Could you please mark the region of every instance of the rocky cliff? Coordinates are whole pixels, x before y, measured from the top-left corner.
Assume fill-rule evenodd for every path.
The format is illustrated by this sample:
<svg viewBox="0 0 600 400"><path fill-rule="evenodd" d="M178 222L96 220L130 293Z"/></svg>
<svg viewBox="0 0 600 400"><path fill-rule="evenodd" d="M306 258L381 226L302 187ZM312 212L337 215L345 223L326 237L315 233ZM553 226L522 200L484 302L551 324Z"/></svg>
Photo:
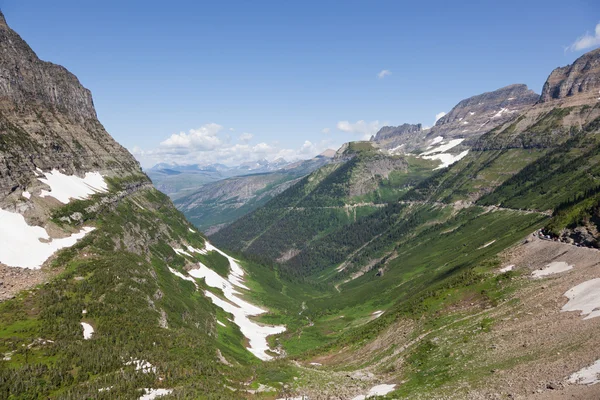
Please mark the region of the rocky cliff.
<svg viewBox="0 0 600 400"><path fill-rule="evenodd" d="M462 100L449 112L437 121L433 128L422 130L420 124L412 125L406 124L396 127L383 127L372 140L384 148L407 153L423 149L429 145L434 138L441 137L446 141L454 139L466 139L465 145L490 130L508 121L536 103L540 99L538 95L523 84L514 84Z"/></svg>
<svg viewBox="0 0 600 400"><path fill-rule="evenodd" d="M599 97L600 85L600 49L596 49L583 55L572 64L568 66L555 69L548 78L543 88L541 99L542 102L576 96L592 96Z"/></svg>
<svg viewBox="0 0 600 400"><path fill-rule="evenodd" d="M121 173L125 171L140 172L138 164L128 151L111 138L97 118L90 91L82 86L78 79L63 67L40 60L23 39L7 25L4 17L0 12L0 196L5 196L19 188L24 189L29 185L37 182L35 172L37 168L46 171L57 168L68 174L81 174L91 171L98 171L106 175Z"/></svg>

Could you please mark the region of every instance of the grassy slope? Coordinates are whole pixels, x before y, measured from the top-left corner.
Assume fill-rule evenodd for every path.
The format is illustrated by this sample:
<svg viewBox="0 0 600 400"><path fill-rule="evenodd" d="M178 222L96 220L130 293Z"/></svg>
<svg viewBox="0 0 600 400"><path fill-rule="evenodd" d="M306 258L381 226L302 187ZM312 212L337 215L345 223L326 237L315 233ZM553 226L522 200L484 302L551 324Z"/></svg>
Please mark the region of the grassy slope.
<svg viewBox="0 0 600 400"><path fill-rule="evenodd" d="M168 272L167 266L181 270L187 261L176 255L167 242L179 247L182 242L201 249L204 240L200 235L189 231L190 226L164 195L153 189L143 189L120 202L116 208L104 210L87 218L97 229L73 247L59 253L50 267L60 272L56 279L31 291L24 292L17 298L0 304L0 353L13 352L10 361L0 361L0 392L2 398L136 398L140 396L139 387L173 387L177 394L186 397L201 397L211 392L211 398L232 398L232 392L224 389L225 379L230 379L229 386L246 379L260 363L243 347L244 339L239 330L231 324L226 328L216 325L215 315L223 320L227 317L189 283ZM124 365L130 358L145 360L156 366L156 373L144 374ZM224 275L222 257L211 254L198 257ZM92 340L83 340L81 321L90 323L96 329ZM238 367L228 367L217 360L216 349ZM69 203L68 210L77 210L87 201ZM35 341L39 338L53 341L42 344ZM168 329L158 323L164 317ZM111 387L110 391L98 392L99 388ZM120 189L113 182L112 191Z"/></svg>

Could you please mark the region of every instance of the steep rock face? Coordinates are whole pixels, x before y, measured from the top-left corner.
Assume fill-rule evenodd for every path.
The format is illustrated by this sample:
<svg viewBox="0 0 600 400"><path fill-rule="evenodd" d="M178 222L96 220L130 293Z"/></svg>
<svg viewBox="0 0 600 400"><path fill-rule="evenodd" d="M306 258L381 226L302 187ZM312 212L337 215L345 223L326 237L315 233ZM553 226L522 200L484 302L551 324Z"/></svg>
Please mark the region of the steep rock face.
<svg viewBox="0 0 600 400"><path fill-rule="evenodd" d="M583 55L579 58L571 65L555 69L550 75L544 85L541 97L542 102L574 96L583 95L589 95L599 97L600 85L600 48Z"/></svg>
<svg viewBox="0 0 600 400"><path fill-rule="evenodd" d="M106 176L127 171L139 172L139 164L128 151L111 138L97 118L90 91L82 86L76 77L63 67L47 62L41 61L25 41L7 25L4 17L0 12L0 195L4 196L19 188L23 189L37 182L35 172L36 168L46 171L56 168L62 170L67 174L80 174L90 171L101 171Z"/></svg>
<svg viewBox="0 0 600 400"><path fill-rule="evenodd" d="M442 136L447 139L455 136L470 137L477 136L511 119L538 101L539 95L529 89L523 84L514 84L496 90L471 97L460 102L446 115L439 119L429 133L429 136Z"/></svg>
<svg viewBox="0 0 600 400"><path fill-rule="evenodd" d="M381 142L389 140L401 140L414 135L422 130L422 124L408 124L406 123L397 127L391 126L386 126L380 129L377 133L371 140L377 142Z"/></svg>
<svg viewBox="0 0 600 400"><path fill-rule="evenodd" d="M426 148L434 138L441 137L446 141L454 139L466 139L464 145L470 144L472 140L477 138L486 132L510 120L538 102L539 96L523 84L515 84L468 98L459 102L451 111L436 122L435 126L429 129L422 130L420 124L414 125L405 124L398 127L385 127L372 139L386 149L407 153ZM455 148L456 152L462 150L464 146Z"/></svg>
<svg viewBox="0 0 600 400"><path fill-rule="evenodd" d="M489 131L472 144L472 148L476 150L494 150L510 148L535 148L539 149L552 148L559 146L579 132L596 132L598 128L598 119L600 115L600 49L596 49L583 55L571 65L555 69L547 79L539 102L522 113L516 118L511 119Z"/></svg>

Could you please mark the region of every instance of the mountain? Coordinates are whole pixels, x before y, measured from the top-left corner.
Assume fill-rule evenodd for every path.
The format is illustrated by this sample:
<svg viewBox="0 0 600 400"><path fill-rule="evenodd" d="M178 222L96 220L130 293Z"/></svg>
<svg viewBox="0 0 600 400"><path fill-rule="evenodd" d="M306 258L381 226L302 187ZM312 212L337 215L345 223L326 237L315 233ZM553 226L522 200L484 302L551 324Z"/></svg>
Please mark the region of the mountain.
<svg viewBox="0 0 600 400"><path fill-rule="evenodd" d="M192 191L186 191L175 199L175 206L196 226L210 236L229 223L261 206L273 197L296 183L299 178L330 162L333 155L329 152L324 155L320 155L312 159L289 164L283 162L284 166L274 172L260 173L235 177L201 185Z"/></svg>
<svg viewBox="0 0 600 400"><path fill-rule="evenodd" d="M44 398L76 399L89 398L147 399L169 395L184 398L239 398L261 362L277 355L277 349L266 341L267 336L284 331L284 326L253 322L256 317L267 312L251 294L262 286L247 272L249 265L218 250L196 231L165 195L156 190L131 154L113 140L98 121L90 92L65 68L42 61L0 16L0 354L0 397L9 399ZM271 375L268 365L262 374ZM261 274L258 266L252 276ZM263 377L261 383L271 382Z"/></svg>
<svg viewBox="0 0 600 400"><path fill-rule="evenodd" d="M99 124L88 91L65 69L41 61L0 18L0 66L7 66L0 116L0 392L3 399L307 398L370 399L373 395L389 399L596 399L599 397L600 272L598 268L600 230L600 51L593 51L550 75L539 100L482 133L415 140L415 151L392 150L376 140L344 144L325 164L207 239L196 231L167 197L153 187L131 155L112 139ZM245 192L251 199L260 183L239 182L235 199L227 188L213 188L214 197L235 201ZM166 175L184 173L178 166L161 166Z"/></svg>
<svg viewBox="0 0 600 400"><path fill-rule="evenodd" d="M200 186L209 183L236 176L266 173L283 169L295 163L290 163L280 158L270 162L264 159L256 161L246 162L239 165L230 167L220 163L205 165L207 166L195 164L184 165L160 163L146 171L148 175L152 180L156 188L175 199L185 194L195 190Z"/></svg>
<svg viewBox="0 0 600 400"><path fill-rule="evenodd" d="M332 164L320 168L264 205L211 236L216 243L272 266L280 282L295 282L293 287L282 284L286 294L302 302L296 318L287 313L288 330L278 337L289 356L296 357L311 374L337 382L336 390L328 390L310 380L292 385L295 395L319 396L327 393L350 399L356 392L338 371L368 387L379 388L391 398L453 399L506 398L552 399L562 397L593 399L600 395L597 376L600 319L595 311L600 304L597 290L600 274L597 268L600 222L600 103L598 97L600 50L584 54L573 65L552 72L539 98L522 87L509 87L479 121L489 126L468 135L458 131L459 124L479 102L463 101L431 130L444 137L437 141L418 127L406 125L397 130L399 138L422 135L418 140L393 143L394 128L385 129L370 142L349 143L338 152ZM440 160L426 158L430 155L442 154L459 145L464 147L462 158L444 168L433 169ZM296 285L318 287L320 294L303 296L289 292ZM515 109L507 105L511 90L524 96ZM415 151L389 151L404 143ZM426 154L445 145L447 150Z"/></svg>
<svg viewBox="0 0 600 400"><path fill-rule="evenodd" d="M354 142L345 145L337 152L331 163L306 176L262 207L227 226L212 235L215 241L230 249L265 258L272 262L285 262L302 252L302 248L311 248L313 241L322 239L323 231L333 231L337 229L346 229L349 224L378 210L389 201L430 175L435 163L427 160L414 157L391 156L384 154L370 142Z"/></svg>
<svg viewBox="0 0 600 400"><path fill-rule="evenodd" d="M421 124L410 125L406 124L396 127L384 127L371 139L381 147L396 152L409 153L425 149L427 145L438 143L442 139L448 141L463 139L466 144L476 139L482 134L506 122L533 105L540 99L539 95L528 89L526 85L520 84L514 84L489 92L478 95L462 100L449 112L436 121L435 126L429 129L423 129ZM461 147L457 149L465 150Z"/></svg>

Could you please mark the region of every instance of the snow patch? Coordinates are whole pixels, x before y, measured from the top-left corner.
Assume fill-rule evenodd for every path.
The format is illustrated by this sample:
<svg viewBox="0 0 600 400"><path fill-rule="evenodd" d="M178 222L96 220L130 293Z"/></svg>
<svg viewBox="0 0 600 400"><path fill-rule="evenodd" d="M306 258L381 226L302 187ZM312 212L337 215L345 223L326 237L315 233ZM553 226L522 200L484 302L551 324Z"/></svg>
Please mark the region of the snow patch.
<svg viewBox="0 0 600 400"><path fill-rule="evenodd" d="M189 232L194 233L196 232L192 229L190 228L189 228L188 227Z"/></svg>
<svg viewBox="0 0 600 400"><path fill-rule="evenodd" d="M156 373L156 367L144 360L142 360L130 358L130 361L126 362L125 364L126 366L133 365L135 366L135 370L137 371L141 371L143 373Z"/></svg>
<svg viewBox="0 0 600 400"><path fill-rule="evenodd" d="M508 113L510 113L515 112L505 108L501 108L497 113L492 116L492 119L500 118L503 114Z"/></svg>
<svg viewBox="0 0 600 400"><path fill-rule="evenodd" d="M582 283L570 289L563 295L570 299L562 308L561 311L581 311L581 315L588 315L583 319L586 320L600 316L600 278L596 278Z"/></svg>
<svg viewBox="0 0 600 400"><path fill-rule="evenodd" d="M442 142L444 138L442 136L438 136L436 137L435 137L427 148L428 150L437 144L438 144Z"/></svg>
<svg viewBox="0 0 600 400"><path fill-rule="evenodd" d="M196 283L195 279L189 276L184 275L178 271L170 267L169 266L169 271L173 274L182 279L185 280L192 282L195 286L197 290L198 287L197 282Z"/></svg>
<svg viewBox="0 0 600 400"><path fill-rule="evenodd" d="M108 186L103 177L99 172L86 172L84 179L74 175L66 175L55 169L50 172L44 174L45 178L37 178L42 182L51 187L51 191L42 190L39 197L53 197L65 204L69 203L73 199L84 199L93 194L108 191Z"/></svg>
<svg viewBox="0 0 600 400"><path fill-rule="evenodd" d="M27 199L30 199L31 197L31 193L27 191L23 191L22 194L23 197Z"/></svg>
<svg viewBox="0 0 600 400"><path fill-rule="evenodd" d="M457 155L453 155L448 153L437 154L425 156L421 158L432 160L437 160L441 162L441 164L433 170L445 168L451 165L465 157L468 154L469 150L466 150L461 153Z"/></svg>
<svg viewBox="0 0 600 400"><path fill-rule="evenodd" d="M549 264L544 268L539 270L533 271L531 275L536 278L540 278L541 277L559 273L567 271L574 267L565 262L560 261L558 262L553 262Z"/></svg>
<svg viewBox="0 0 600 400"><path fill-rule="evenodd" d="M156 389L146 388L142 390L144 390L145 394L138 399L141 400L152 400L162 396L168 395L172 393L174 391L171 389Z"/></svg>
<svg viewBox="0 0 600 400"><path fill-rule="evenodd" d="M465 139L463 138L459 138L461 139L454 139L445 144L443 144L437 147L422 153L421 152L421 156L426 156L432 154L439 153L443 153L457 146L462 143Z"/></svg>
<svg viewBox="0 0 600 400"><path fill-rule="evenodd" d="M514 269L515 265L509 265L505 267L504 267L499 270L499 272L503 273L511 271Z"/></svg>
<svg viewBox="0 0 600 400"><path fill-rule="evenodd" d="M217 321L217 322L220 326L225 327L227 326L222 322L218 320Z"/></svg>
<svg viewBox="0 0 600 400"><path fill-rule="evenodd" d="M83 322L79 323L82 325L83 329L83 336L85 340L87 340L91 339L93 334L94 334L94 329L90 324Z"/></svg>
<svg viewBox="0 0 600 400"><path fill-rule="evenodd" d="M80 231L68 237L59 239L51 239L46 230L41 227L28 225L24 217L20 214L10 212L0 209L0 262L12 267L18 267L32 269L39 269L45 261L57 251L61 249L73 246L78 240L82 239L85 235L94 230L92 227L85 227Z"/></svg>
<svg viewBox="0 0 600 400"><path fill-rule="evenodd" d="M186 251L182 249L172 247L172 248L178 255L182 255L190 257L192 257L193 256Z"/></svg>
<svg viewBox="0 0 600 400"><path fill-rule="evenodd" d="M353 398L352 400L363 400L371 398L377 396L382 396L386 395L394 390L396 386L395 384L382 384L372 387L366 395L360 395Z"/></svg>
<svg viewBox="0 0 600 400"><path fill-rule="evenodd" d="M584 368L579 371L572 374L568 379L569 383L576 384L589 385L593 385L600 382L599 376L600 374L600 360L598 360L593 364Z"/></svg>
<svg viewBox="0 0 600 400"><path fill-rule="evenodd" d="M375 319L380 317L384 312L384 311L379 310L374 312L370 315L374 316Z"/></svg>

